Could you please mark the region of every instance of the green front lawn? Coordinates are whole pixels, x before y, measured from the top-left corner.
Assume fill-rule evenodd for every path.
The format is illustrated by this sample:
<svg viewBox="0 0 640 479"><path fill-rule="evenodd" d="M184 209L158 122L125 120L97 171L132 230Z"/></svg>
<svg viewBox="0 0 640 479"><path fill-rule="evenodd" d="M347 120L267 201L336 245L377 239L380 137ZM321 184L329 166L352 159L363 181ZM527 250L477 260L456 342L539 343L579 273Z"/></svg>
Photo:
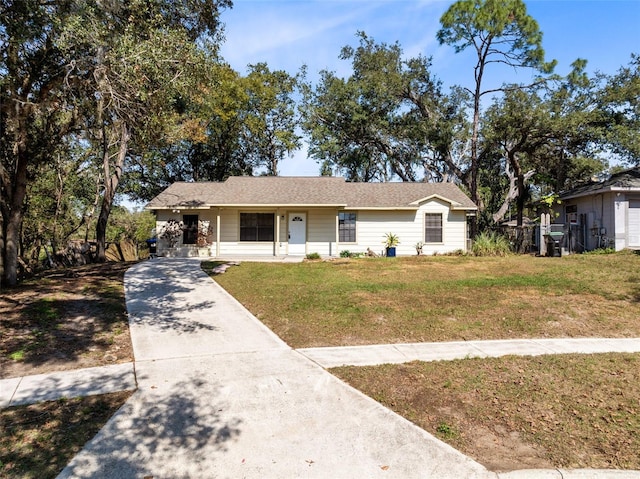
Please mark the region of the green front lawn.
<svg viewBox="0 0 640 479"><path fill-rule="evenodd" d="M640 256L629 252L606 255L577 255L560 258L540 258L528 256L513 256L502 258L448 257L367 258L296 264L278 263L244 263L214 278L218 282L290 345L297 348L304 347L386 343L545 337L582 337L586 336L631 337L640 335ZM204 263L202 268L210 270L212 263Z"/></svg>
<svg viewBox="0 0 640 479"><path fill-rule="evenodd" d="M301 347L406 342L541 337L640 337L640 255L627 253L546 258L514 256L504 258L440 257L381 258L295 264L243 263L215 279L292 347ZM640 354L599 354L471 359L447 362L336 368L331 371L365 393L493 470L573 468L639 468ZM208 271L214 262L202 265Z"/></svg>

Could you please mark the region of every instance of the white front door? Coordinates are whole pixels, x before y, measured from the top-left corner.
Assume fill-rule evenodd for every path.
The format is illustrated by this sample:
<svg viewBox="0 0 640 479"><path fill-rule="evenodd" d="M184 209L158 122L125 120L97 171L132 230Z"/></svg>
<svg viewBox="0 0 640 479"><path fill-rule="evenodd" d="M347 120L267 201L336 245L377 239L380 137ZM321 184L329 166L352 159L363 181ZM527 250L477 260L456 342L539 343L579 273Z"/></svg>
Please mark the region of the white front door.
<svg viewBox="0 0 640 479"><path fill-rule="evenodd" d="M629 200L628 219L628 247L632 247L635 248L640 247L640 200Z"/></svg>
<svg viewBox="0 0 640 479"><path fill-rule="evenodd" d="M289 213L288 234L288 254L293 255L306 255L306 213Z"/></svg>

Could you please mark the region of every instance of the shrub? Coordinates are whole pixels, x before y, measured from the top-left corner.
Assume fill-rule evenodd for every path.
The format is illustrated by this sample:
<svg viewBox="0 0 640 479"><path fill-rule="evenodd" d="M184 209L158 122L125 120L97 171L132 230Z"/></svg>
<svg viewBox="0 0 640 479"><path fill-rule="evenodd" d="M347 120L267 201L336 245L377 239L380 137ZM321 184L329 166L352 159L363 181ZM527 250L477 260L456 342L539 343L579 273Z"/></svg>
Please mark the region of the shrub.
<svg viewBox="0 0 640 479"><path fill-rule="evenodd" d="M598 248L594 250L584 252L583 254L590 255L612 254L616 253L616 252L615 248L609 248L611 247L607 248Z"/></svg>
<svg viewBox="0 0 640 479"><path fill-rule="evenodd" d="M317 260L321 259L321 258L319 254L320 253L314 252L306 255L306 259L311 260Z"/></svg>
<svg viewBox="0 0 640 479"><path fill-rule="evenodd" d="M489 232L487 233L483 232L475 238L472 248L472 251L475 256L505 256L511 253L511 247L507 238L495 232Z"/></svg>
<svg viewBox="0 0 640 479"><path fill-rule="evenodd" d="M364 253L356 252L351 252L347 250L344 250L340 252L340 257L343 258L358 258L364 255Z"/></svg>

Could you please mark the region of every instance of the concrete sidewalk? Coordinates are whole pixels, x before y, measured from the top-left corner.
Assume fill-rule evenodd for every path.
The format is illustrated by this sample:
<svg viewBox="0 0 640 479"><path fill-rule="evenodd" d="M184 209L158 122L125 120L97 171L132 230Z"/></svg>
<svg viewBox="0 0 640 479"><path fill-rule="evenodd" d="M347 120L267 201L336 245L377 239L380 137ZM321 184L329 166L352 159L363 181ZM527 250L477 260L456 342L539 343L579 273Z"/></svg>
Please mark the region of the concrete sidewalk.
<svg viewBox="0 0 640 479"><path fill-rule="evenodd" d="M131 391L137 389L133 362L106 366L64 371L0 380L0 408L61 399L123 391Z"/></svg>
<svg viewBox="0 0 640 479"><path fill-rule="evenodd" d="M324 368L328 368L348 365L359 366L367 366L391 363L395 364L413 361L433 361L472 358L498 357L508 355L531 356L550 354L559 354L578 353L587 354L611 352L620 352L631 353L640 352L640 338L603 339L595 338L563 338L557 339L492 340L486 341L472 341L424 343L390 344L363 346L307 348L297 350Z"/></svg>
<svg viewBox="0 0 640 479"><path fill-rule="evenodd" d="M531 339L389 344L359 346L302 348L297 351L324 368L343 366L370 366L384 364L396 364L414 361L436 361L462 359L476 357L498 357L507 355L532 356L547 354L567 354L571 353L592 354L611 352L640 353L640 338L557 338L553 339ZM113 365L6 379L0 380L0 408L22 405L63 398L93 395L137 389L133 362ZM138 335L139 342L150 341L143 335ZM197 338L188 345L195 348L198 343ZM210 348L199 344L198 348Z"/></svg>

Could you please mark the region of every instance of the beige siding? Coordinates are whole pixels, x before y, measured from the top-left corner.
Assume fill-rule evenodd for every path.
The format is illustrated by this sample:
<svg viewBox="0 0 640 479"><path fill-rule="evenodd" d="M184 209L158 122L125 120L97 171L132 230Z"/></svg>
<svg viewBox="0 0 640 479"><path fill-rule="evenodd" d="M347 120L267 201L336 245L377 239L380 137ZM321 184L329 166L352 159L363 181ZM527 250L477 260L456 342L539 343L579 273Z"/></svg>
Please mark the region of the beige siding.
<svg viewBox="0 0 640 479"><path fill-rule="evenodd" d="M198 215L199 229L202 235L206 235L209 242L214 242L216 237L216 224L215 213L210 210L182 210L178 211L168 210L160 210L157 212L156 225L156 235L161 235L165 227L170 220L182 221L184 215ZM179 256L202 256L205 248L198 247L198 245L183 245L182 240L182 236L178 236L176 246ZM165 239L159 238L157 245L158 250L158 254L165 254L169 248L169 242Z"/></svg>
<svg viewBox="0 0 640 479"><path fill-rule="evenodd" d="M424 244L423 254L443 253L466 248L466 216L464 211L451 211L448 203L434 199L420 206L419 210L400 210L392 211L364 210L356 211L356 243L336 243L338 209L330 208L259 210L247 208L238 208L202 210L182 210L178 213L174 213L170 210L160 210L157 214L157 229L159 233L169 219L182 220L183 214L198 214L201 227L209 232L210 244L210 255L215 256L218 249L216 243L216 231L217 217L219 213L221 226L219 251L221 256L246 255L287 255L287 223L290 212L304 212L307 216L307 239L306 252L327 255L338 256L341 251L364 252L369 248L379 254L384 250L384 235L390 232L399 236L400 242L397 248L397 255L416 255L415 244L424 241L425 213L441 213L443 217L443 244ZM239 242L239 224L240 212L258 211L273 212L280 224L280 242ZM179 238L179 254L192 256L203 255L202 247L180 245L182 238ZM158 253L162 254L168 250L168 243L159 240Z"/></svg>
<svg viewBox="0 0 640 479"><path fill-rule="evenodd" d="M418 232L416 226L416 211L370 211L362 210L357 212L356 223L356 236L357 244L348 243L339 245L340 250L346 249L352 252L364 252L369 248L376 253L380 254L384 248L383 242L386 233L394 233L399 237L400 243L397 247L397 255L415 254L414 244L418 241Z"/></svg>
<svg viewBox="0 0 640 479"><path fill-rule="evenodd" d="M317 253L321 255L328 255L337 256L336 245L336 221L337 209L312 209L307 212L307 253Z"/></svg>
<svg viewBox="0 0 640 479"><path fill-rule="evenodd" d="M262 211L276 214L275 210L265 210L245 208L241 209L221 209L220 214L221 233L220 256L247 255L275 255L275 246L273 242L240 242L240 212L251 212Z"/></svg>
<svg viewBox="0 0 640 479"><path fill-rule="evenodd" d="M424 242L425 213L439 213L443 215L443 242L436 244L424 244L423 249L423 254L443 253L466 249L466 212L451 210L448 203L433 198L421 206L418 210L404 211L373 211L361 210L357 212L356 244L346 243L337 245L339 250L348 250L354 252L364 252L368 248L377 253L381 253L385 249L383 244L386 233L393 233L399 237L400 243L396 249L397 255L416 255L415 245L419 242Z"/></svg>

